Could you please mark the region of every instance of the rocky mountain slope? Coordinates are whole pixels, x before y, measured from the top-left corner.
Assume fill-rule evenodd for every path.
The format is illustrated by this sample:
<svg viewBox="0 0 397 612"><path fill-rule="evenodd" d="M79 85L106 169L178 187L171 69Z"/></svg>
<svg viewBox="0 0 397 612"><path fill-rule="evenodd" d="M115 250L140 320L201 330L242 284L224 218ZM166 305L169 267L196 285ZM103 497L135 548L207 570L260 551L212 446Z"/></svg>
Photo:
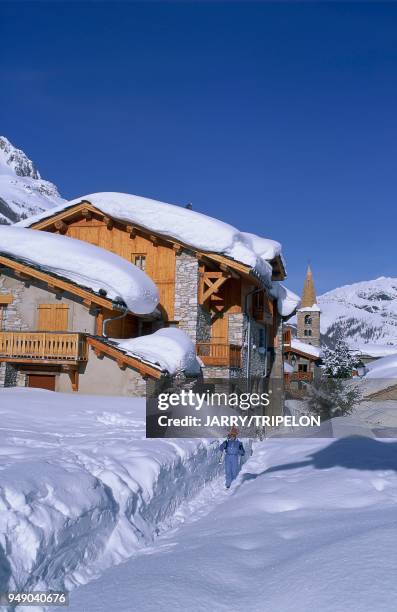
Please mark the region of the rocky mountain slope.
<svg viewBox="0 0 397 612"><path fill-rule="evenodd" d="M384 354L391 352L397 352L397 278L389 278L381 277L374 280L360 282L334 289L318 297L318 302L322 312L321 317L321 331L326 342L331 344L337 335L341 334L352 348L360 348L375 352L380 350Z"/></svg>
<svg viewBox="0 0 397 612"><path fill-rule="evenodd" d="M11 224L32 215L60 204L64 201L61 197L56 186L52 183L42 179L36 167L24 152L14 147L7 138L0 136L0 224Z"/></svg>

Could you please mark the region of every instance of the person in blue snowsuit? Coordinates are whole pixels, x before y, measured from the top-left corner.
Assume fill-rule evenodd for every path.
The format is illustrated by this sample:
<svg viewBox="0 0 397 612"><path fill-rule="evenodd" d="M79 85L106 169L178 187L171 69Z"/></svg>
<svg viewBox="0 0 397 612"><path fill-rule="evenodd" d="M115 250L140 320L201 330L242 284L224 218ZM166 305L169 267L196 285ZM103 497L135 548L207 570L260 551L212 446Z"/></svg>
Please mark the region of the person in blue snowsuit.
<svg viewBox="0 0 397 612"><path fill-rule="evenodd" d="M225 451L225 459L224 463L225 467L225 484L227 489L230 488L231 482L237 477L239 469L240 457L245 455L245 450L241 441L237 438L238 430L233 426L228 435L228 438L220 445L219 449L221 452Z"/></svg>

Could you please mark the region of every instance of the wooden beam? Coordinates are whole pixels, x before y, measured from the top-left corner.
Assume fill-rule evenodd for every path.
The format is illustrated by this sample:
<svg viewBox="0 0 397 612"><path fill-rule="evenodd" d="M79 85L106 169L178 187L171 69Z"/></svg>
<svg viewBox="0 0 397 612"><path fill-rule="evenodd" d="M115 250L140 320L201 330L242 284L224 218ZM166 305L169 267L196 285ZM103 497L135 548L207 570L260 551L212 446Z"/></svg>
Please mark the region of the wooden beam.
<svg viewBox="0 0 397 612"><path fill-rule="evenodd" d="M114 226L114 220L110 217L106 215L104 215L103 218L104 223L105 223L108 230L112 230Z"/></svg>
<svg viewBox="0 0 397 612"><path fill-rule="evenodd" d="M0 304L1 306L8 305L12 303L14 298L12 294L0 294Z"/></svg>
<svg viewBox="0 0 397 612"><path fill-rule="evenodd" d="M138 371L142 376L146 375L152 378L159 379L162 377L162 372L156 368L148 364L141 362L140 360L125 354L115 347L111 346L106 343L102 342L98 338L87 337L87 344L103 354L107 355L115 360L117 364L120 362Z"/></svg>
<svg viewBox="0 0 397 612"><path fill-rule="evenodd" d="M229 277L230 276L223 273L219 273L223 275L219 277L214 281L216 282L211 283L207 290L203 293L202 297L202 301L203 303L210 297L214 294L218 292L221 287L226 281ZM211 274L216 274L214 273L205 273L206 277L204 279L204 283L208 278L208 280L212 280L206 275Z"/></svg>
<svg viewBox="0 0 397 612"><path fill-rule="evenodd" d="M19 279L23 281L29 280L29 276L27 274L20 272L15 272L15 276Z"/></svg>
<svg viewBox="0 0 397 612"><path fill-rule="evenodd" d="M129 235L130 238L133 239L136 237L136 228L132 225L126 225L125 227L126 231Z"/></svg>
<svg viewBox="0 0 397 612"><path fill-rule="evenodd" d="M29 278L34 278L48 284L49 283L58 289L64 290L66 292L103 307L111 310L115 310L114 306L111 300L104 298L79 287L61 279L59 279L29 266L0 255L0 263L7 267L7 268L17 272L21 272Z"/></svg>
<svg viewBox="0 0 397 612"><path fill-rule="evenodd" d="M127 366L126 367L126 363L121 359L118 359L117 362L118 367L122 370L125 370Z"/></svg>
<svg viewBox="0 0 397 612"><path fill-rule="evenodd" d="M77 368L70 368L68 372L70 379L73 393L78 391L79 383L79 372Z"/></svg>
<svg viewBox="0 0 397 612"><path fill-rule="evenodd" d="M65 234L67 232L68 226L64 221L60 220L59 220L54 223L55 227L61 234Z"/></svg>
<svg viewBox="0 0 397 612"><path fill-rule="evenodd" d="M177 243L173 243L172 247L176 254L180 254L182 252L183 248L181 244Z"/></svg>
<svg viewBox="0 0 397 612"><path fill-rule="evenodd" d="M91 220L92 218L92 212L91 210L87 208L83 208L81 212L82 216L87 220Z"/></svg>

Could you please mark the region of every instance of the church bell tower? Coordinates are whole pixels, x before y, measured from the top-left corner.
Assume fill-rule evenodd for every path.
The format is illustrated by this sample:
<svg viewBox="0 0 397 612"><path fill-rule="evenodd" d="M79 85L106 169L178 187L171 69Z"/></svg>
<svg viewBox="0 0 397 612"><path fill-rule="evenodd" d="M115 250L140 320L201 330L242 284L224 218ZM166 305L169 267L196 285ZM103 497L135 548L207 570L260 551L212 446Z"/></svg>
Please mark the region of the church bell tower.
<svg viewBox="0 0 397 612"><path fill-rule="evenodd" d="M312 272L309 265L304 284L300 307L297 311L297 340L315 346L320 346L320 309L317 304L317 301Z"/></svg>

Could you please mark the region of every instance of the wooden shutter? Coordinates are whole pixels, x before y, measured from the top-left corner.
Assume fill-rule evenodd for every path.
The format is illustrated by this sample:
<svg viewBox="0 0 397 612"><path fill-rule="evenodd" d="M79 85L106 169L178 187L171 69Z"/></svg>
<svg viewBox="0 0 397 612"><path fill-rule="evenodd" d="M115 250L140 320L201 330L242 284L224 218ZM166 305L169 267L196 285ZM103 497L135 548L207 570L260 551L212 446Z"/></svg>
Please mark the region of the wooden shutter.
<svg viewBox="0 0 397 612"><path fill-rule="evenodd" d="M37 331L68 331L68 321L69 307L65 304L40 304L38 307L38 316Z"/></svg>

